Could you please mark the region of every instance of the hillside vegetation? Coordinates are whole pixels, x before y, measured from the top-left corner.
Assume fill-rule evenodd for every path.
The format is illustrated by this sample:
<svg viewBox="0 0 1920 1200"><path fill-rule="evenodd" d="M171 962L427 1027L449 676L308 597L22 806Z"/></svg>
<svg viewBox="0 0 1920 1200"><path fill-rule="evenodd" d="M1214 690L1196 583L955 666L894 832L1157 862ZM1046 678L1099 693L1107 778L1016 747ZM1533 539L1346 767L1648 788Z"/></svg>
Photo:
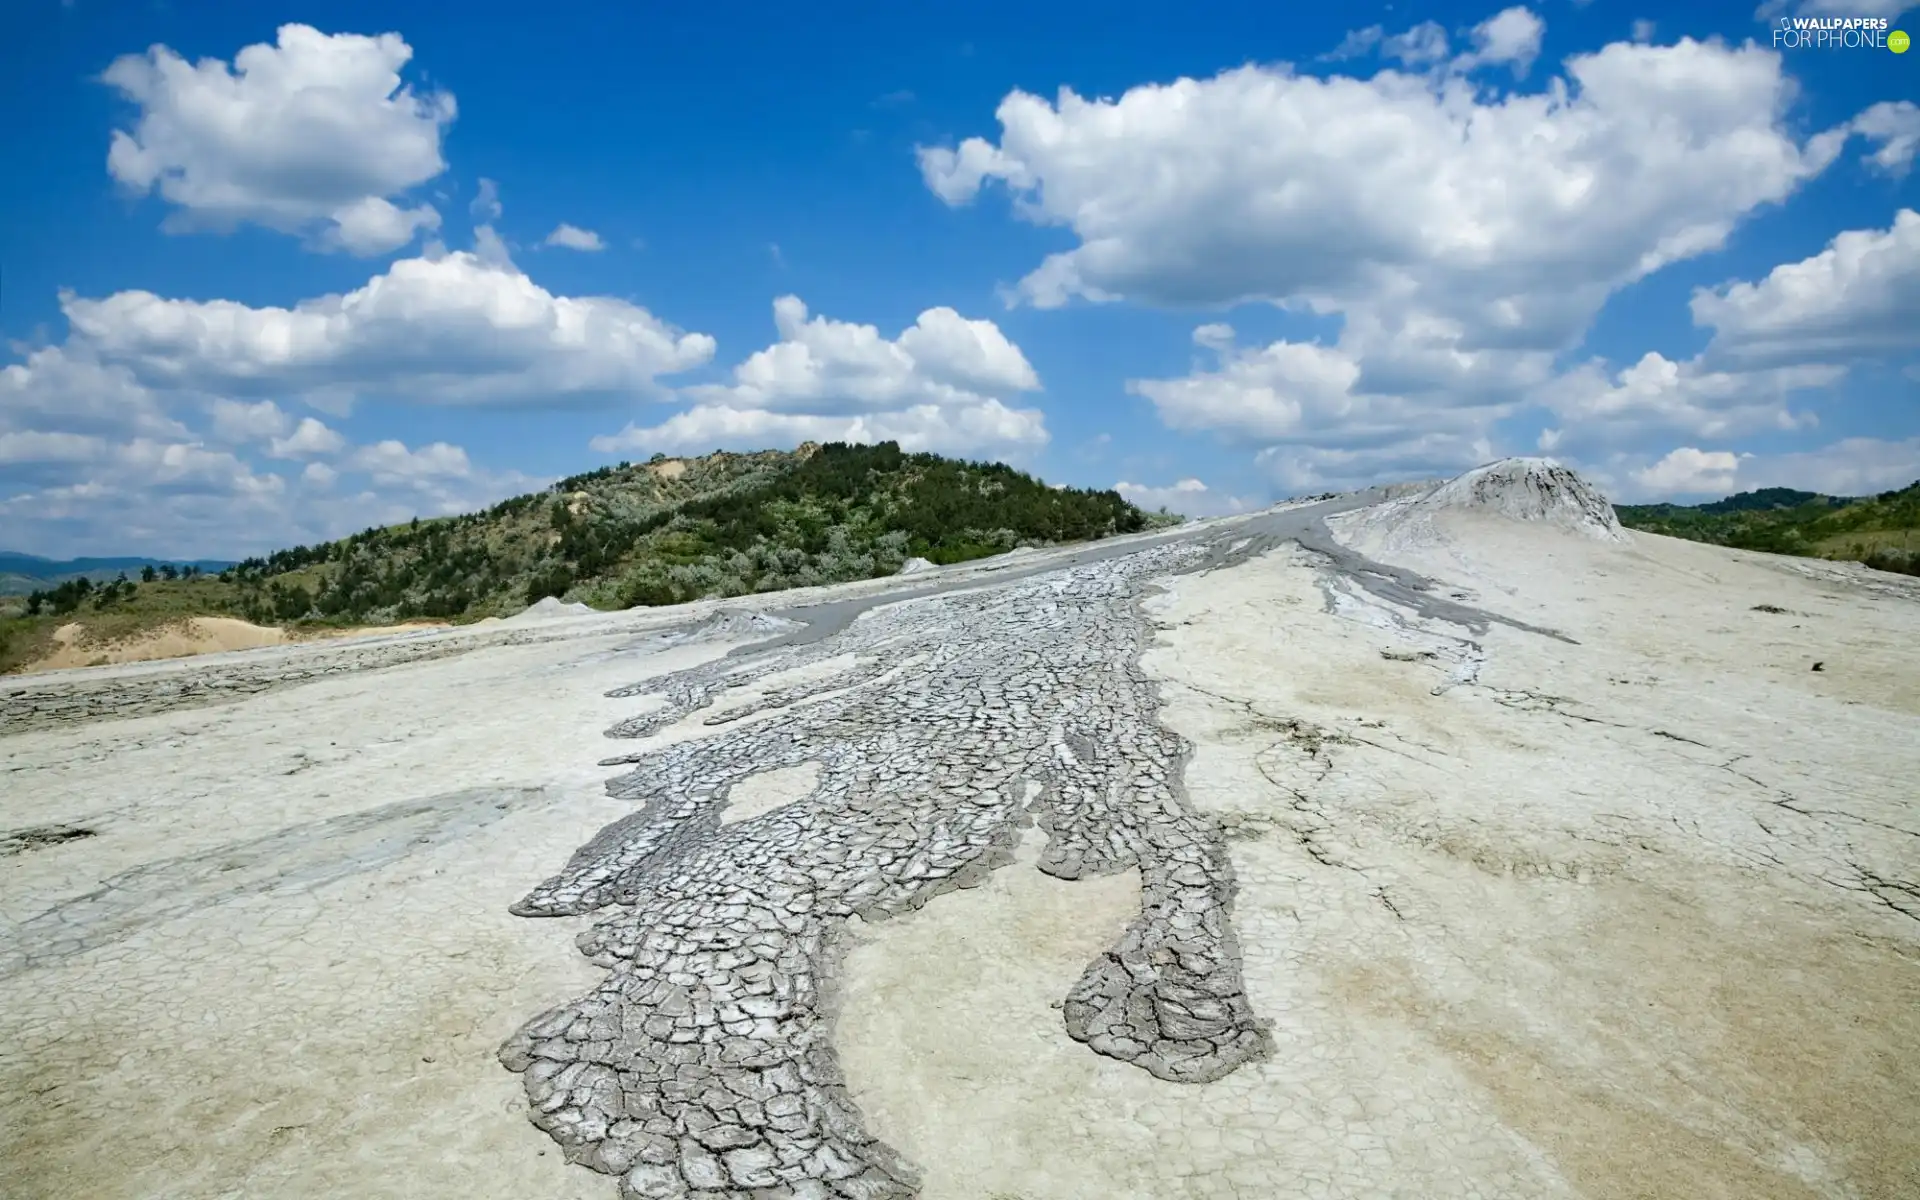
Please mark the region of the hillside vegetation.
<svg viewBox="0 0 1920 1200"><path fill-rule="evenodd" d="M1868 497L1838 497L1782 488L1763 489L1696 506L1664 504L1615 506L1621 522L1630 528L1744 549L1854 561L1883 570L1920 575L1920 485L1919 481L1903 489Z"/></svg>
<svg viewBox="0 0 1920 1200"><path fill-rule="evenodd" d="M620 464L564 480L543 492L511 498L481 513L420 520L247 560L216 574L145 572L101 584L78 578L11 603L15 616L0 623L0 667L11 669L38 656L58 625L81 620L96 639L195 615L229 615L263 624L380 625L421 618L458 621L509 615L548 595L610 609L665 604L891 575L912 555L948 564L1033 545L1091 539L1141 530L1167 518L1145 514L1112 491L1055 488L1002 464L966 462L901 451L895 443L865 446L836 443L799 449Z"/></svg>

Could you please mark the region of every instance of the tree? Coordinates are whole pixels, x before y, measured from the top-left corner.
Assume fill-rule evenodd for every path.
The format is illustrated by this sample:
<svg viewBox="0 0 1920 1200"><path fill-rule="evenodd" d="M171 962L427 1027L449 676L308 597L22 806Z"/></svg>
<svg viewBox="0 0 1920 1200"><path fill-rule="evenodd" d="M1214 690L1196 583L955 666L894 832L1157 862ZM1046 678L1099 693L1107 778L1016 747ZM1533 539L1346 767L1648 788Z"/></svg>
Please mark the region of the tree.
<svg viewBox="0 0 1920 1200"><path fill-rule="evenodd" d="M294 620L304 616L313 608L313 597L306 587L298 585L286 589L277 583L269 590L273 598L272 613L275 618L284 621Z"/></svg>
<svg viewBox="0 0 1920 1200"><path fill-rule="evenodd" d="M160 572L163 578L169 581L173 581L179 577L180 571L172 564L164 564ZM189 573L198 569L189 567Z"/></svg>
<svg viewBox="0 0 1920 1200"><path fill-rule="evenodd" d="M152 564L146 564L141 569L141 581L145 583L153 583L158 576L160 574Z"/></svg>

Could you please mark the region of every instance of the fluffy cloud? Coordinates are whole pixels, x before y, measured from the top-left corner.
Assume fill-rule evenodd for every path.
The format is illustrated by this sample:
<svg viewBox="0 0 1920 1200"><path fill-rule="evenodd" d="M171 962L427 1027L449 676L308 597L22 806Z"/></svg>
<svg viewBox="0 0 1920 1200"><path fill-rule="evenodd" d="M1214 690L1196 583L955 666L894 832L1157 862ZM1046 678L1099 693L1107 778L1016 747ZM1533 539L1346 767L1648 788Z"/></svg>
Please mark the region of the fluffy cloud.
<svg viewBox="0 0 1920 1200"><path fill-rule="evenodd" d="M105 444L103 440L92 436L64 432L28 430L0 433L0 465L88 462L100 457Z"/></svg>
<svg viewBox="0 0 1920 1200"><path fill-rule="evenodd" d="M1872 166L1891 175L1902 176L1909 170L1920 147L1920 107L1909 101L1877 103L1859 114L1850 125L1852 130L1879 148L1865 160Z"/></svg>
<svg viewBox="0 0 1920 1200"><path fill-rule="evenodd" d="M1123 481L1117 482L1113 487L1121 496L1142 509L1153 511L1161 509L1192 517L1227 515L1249 511L1258 506L1256 502L1214 491L1198 478L1187 478L1165 487L1156 487Z"/></svg>
<svg viewBox="0 0 1920 1200"><path fill-rule="evenodd" d="M1130 379L1127 390L1151 400L1164 424L1179 430L1216 432L1230 443L1264 447L1256 457L1271 479L1283 487L1310 490L1367 482L1373 473L1400 470L1421 474L1468 468L1492 457L1486 427L1518 406L1525 387L1544 378L1550 365L1545 356L1459 355L1416 342L1376 356L1370 365L1352 346L1280 341L1261 347L1237 347L1230 326L1212 322L1195 330L1194 340L1216 360L1176 379ZM1458 382L1454 388L1406 394L1373 386L1407 382L1418 370L1424 353L1437 353L1449 359L1428 369Z"/></svg>
<svg viewBox="0 0 1920 1200"><path fill-rule="evenodd" d="M478 224L486 224L498 219L503 213L503 206L500 200L497 181L482 176L478 181L475 199L469 203L469 213Z"/></svg>
<svg viewBox="0 0 1920 1200"><path fill-rule="evenodd" d="M735 366L730 383L690 387L681 390L696 406L654 427L629 426L618 434L594 440L595 450L690 450L831 440L862 442L897 440L907 449L1015 453L1044 444L1048 437L1040 411L1007 407L1002 398L1040 388L1039 378L1022 353L992 321L967 319L948 307L929 309L895 339L885 338L876 327L812 316L797 296L782 296L773 305L780 340Z"/></svg>
<svg viewBox="0 0 1920 1200"><path fill-rule="evenodd" d="M358 256L379 255L408 245L418 233L431 233L439 228L441 220L437 211L430 206L423 205L410 209L402 209L384 198L367 197L333 213L332 223L320 232L316 241L324 248L342 250Z"/></svg>
<svg viewBox="0 0 1920 1200"><path fill-rule="evenodd" d="M337 433L309 419L272 447L284 456L335 453L333 461L310 461L296 473L277 471L191 434L179 440L34 431L0 431L0 520L10 547L55 555L140 552L192 557L240 555L338 537L367 526L404 521L410 517L471 511L513 494L534 490L547 482L516 472L477 469L460 447L438 442L414 449L394 440L353 448Z"/></svg>
<svg viewBox="0 0 1920 1200"><path fill-rule="evenodd" d="M348 462L339 467L315 460L295 475L260 470L239 456L196 444L147 442L89 447L79 470L61 478L24 475L9 464L5 474L15 488L0 487L0 526L7 528L9 547L58 556L138 552L187 557L244 555L336 538L369 526L401 522L418 515L443 515L476 510L507 496L536 489L547 482L516 473L473 470L458 476L432 471L382 476ZM432 446L404 454L435 457ZM0 435L0 454L4 453L8 435ZM405 455L381 455L389 462Z"/></svg>
<svg viewBox="0 0 1920 1200"><path fill-rule="evenodd" d="M119 292L98 301L65 294L62 303L75 337L102 359L124 365L149 386L194 387L217 393L307 394L337 405L360 393L437 404L539 403L652 393L656 376L699 366L711 357L715 344L708 335L682 332L627 301L609 297L553 296L519 271L464 252L398 261L356 291L301 302L291 308L248 306L237 302L166 299L145 291Z"/></svg>
<svg viewBox="0 0 1920 1200"><path fill-rule="evenodd" d="M1515 6L1504 10L1475 27L1472 32L1473 50L1455 60L1455 68L1464 70L1482 66L1508 65L1516 77L1525 77L1538 55L1544 30L1544 21L1525 7Z"/></svg>
<svg viewBox="0 0 1920 1200"><path fill-rule="evenodd" d="M1734 490L1734 481L1742 456L1728 451L1707 452L1691 447L1681 447L1672 451L1657 462L1632 474L1633 481L1645 491L1665 495L1725 495Z"/></svg>
<svg viewBox="0 0 1920 1200"><path fill-rule="evenodd" d="M117 59L102 77L140 110L132 129L114 132L108 156L108 172L125 187L142 194L154 191L174 207L168 227L227 229L244 222L312 236L316 244L360 254L385 253L438 226L440 217L428 206L401 208L390 199L444 172L440 140L457 107L448 93L417 94L399 78L413 51L398 35L326 35L302 24L280 26L275 44L247 45L229 64L213 58L192 64L164 45Z"/></svg>
<svg viewBox="0 0 1920 1200"><path fill-rule="evenodd" d="M981 404L998 396L1037 389L1040 381L1023 355L991 321L966 319L950 308L928 309L896 339L888 340L873 326L810 316L801 299L786 295L774 301L774 318L781 339L734 367L732 384L688 388L685 393L701 402L739 409L799 410L830 415L903 409L912 406L962 407Z"/></svg>
<svg viewBox="0 0 1920 1200"><path fill-rule="evenodd" d="M1695 323L1715 330L1708 354L1717 360L1754 364L1800 361L1846 362L1883 355L1909 355L1915 352L1920 310L1920 212L1903 208L1886 230L1856 230L1839 233L1823 251L1802 261L1780 265L1757 283L1738 282L1696 292L1690 303Z"/></svg>
<svg viewBox="0 0 1920 1200"><path fill-rule="evenodd" d="M459 447L437 443L413 449L392 441L354 448L343 434L314 417L297 418L275 403L148 388L122 366L100 363L83 342L29 351L24 361L0 368L0 522L8 547L56 555L140 551L193 557L243 554L332 537L411 516L468 511L543 483L524 474L477 469ZM296 473L274 460L310 460Z"/></svg>
<svg viewBox="0 0 1920 1200"><path fill-rule="evenodd" d="M1542 450L1558 450L1637 439L1655 433L1679 433L1693 437L1726 438L1772 430L1789 431L1818 425L1814 413L1792 407L1794 396L1831 387L1845 375L1846 367L1827 364L1798 364L1755 370L1713 370L1696 359L1677 363L1651 351L1632 365L1611 374L1603 364L1591 363L1567 372L1541 391L1539 398L1564 424L1543 437Z"/></svg>
<svg viewBox="0 0 1920 1200"><path fill-rule="evenodd" d="M94 433L104 432L165 438L185 436L185 428L165 410L125 367L102 364L87 357L71 355L61 347L44 347L30 351L25 362L0 366L0 431L25 430Z"/></svg>
<svg viewBox="0 0 1920 1200"><path fill-rule="evenodd" d="M588 252L596 252L605 249L605 243L596 232L562 222L544 240L543 245L571 249Z"/></svg>
<svg viewBox="0 0 1920 1200"><path fill-rule="evenodd" d="M268 453L275 458L303 458L333 455L344 449L347 443L343 436L314 417L303 418L290 436L271 438Z"/></svg>
<svg viewBox="0 0 1920 1200"><path fill-rule="evenodd" d="M1081 244L1048 259L1019 285L1022 297L1038 305L1124 297L1158 304L1215 305L1250 299L1298 302L1326 312L1367 309L1389 323L1408 312L1443 313L1460 324L1463 343L1555 348L1579 333L1611 291L1670 262L1719 247L1736 222L1757 206L1784 198L1838 154L1845 129L1800 142L1783 120L1793 86L1771 51L1683 40L1672 46L1617 44L1567 60L1566 75L1538 94L1485 98L1468 81L1382 72L1369 80L1300 76L1284 68L1246 67L1206 79L1136 87L1117 100L1090 101L1064 89L1055 103L1016 90L999 105L1000 142L970 137L955 150L922 148L919 161L929 187L953 204L970 200L989 179L1003 182L1031 220L1069 227Z"/></svg>
<svg viewBox="0 0 1920 1200"><path fill-rule="evenodd" d="M272 401L245 402L219 396L207 408L211 419L210 432L218 441L240 444L266 441L283 436L292 425L291 417Z"/></svg>
<svg viewBox="0 0 1920 1200"><path fill-rule="evenodd" d="M1818 255L1776 267L1759 282L1735 282L1696 291L1690 303L1695 325L1714 331L1705 351L1689 361L1673 361L1655 352L1616 372L1597 362L1572 369L1537 391L1537 398L1567 426L1550 432L1542 449L1560 449L1619 443L1657 431L1718 440L1762 431L1806 429L1818 423L1814 414L1791 403L1837 384L1853 366L1868 360L1910 358L1915 352L1912 313L1920 311L1920 213L1902 209L1887 230L1842 231Z"/></svg>
<svg viewBox="0 0 1920 1200"><path fill-rule="evenodd" d="M1436 22L1426 21L1400 34L1383 37L1380 42L1381 52L1384 57L1396 60L1411 68L1418 68L1444 62L1449 52L1449 43L1445 28Z"/></svg>
<svg viewBox="0 0 1920 1200"><path fill-rule="evenodd" d="M1361 29L1348 31L1335 49L1320 56L1320 61L1343 61L1365 56L1381 43L1384 36L1384 28L1379 24Z"/></svg>
<svg viewBox="0 0 1920 1200"><path fill-rule="evenodd" d="M437 442L412 450L398 440L385 440L361 448L350 458L353 467L370 475L379 483L415 483L434 480L467 478L473 474L472 466L463 448L443 442Z"/></svg>
<svg viewBox="0 0 1920 1200"><path fill-rule="evenodd" d="M334 537L372 524L471 510L544 483L521 473L480 468L455 444L354 443L349 431L289 408L300 402L345 416L357 394L441 404L572 402L659 394L655 376L701 364L713 355L711 337L680 332L623 299L553 296L510 265L445 252L397 261L358 290L278 308L217 301L174 300L135 290L96 299L62 296L71 331L66 343L23 352L25 360L0 367L0 515L11 545L60 554L145 548L175 554L237 554ZM979 426L981 413L940 413L937 420L964 431ZM498 208L497 192L483 188L482 208Z"/></svg>

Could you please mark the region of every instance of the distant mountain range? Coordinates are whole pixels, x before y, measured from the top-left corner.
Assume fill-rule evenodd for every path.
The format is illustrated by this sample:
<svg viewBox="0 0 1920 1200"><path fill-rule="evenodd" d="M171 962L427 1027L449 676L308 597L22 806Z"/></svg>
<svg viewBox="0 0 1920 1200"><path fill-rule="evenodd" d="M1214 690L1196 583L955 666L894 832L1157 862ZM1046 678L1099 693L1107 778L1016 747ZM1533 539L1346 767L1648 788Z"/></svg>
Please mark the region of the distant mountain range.
<svg viewBox="0 0 1920 1200"><path fill-rule="evenodd" d="M169 564L180 569L195 565L203 572L216 573L236 564L223 560L173 560L139 557L89 557L61 560L11 551L0 551L0 594L17 595L50 588L68 580L84 577L97 582L111 580L124 572L131 578L137 578L142 568L150 565L158 569Z"/></svg>

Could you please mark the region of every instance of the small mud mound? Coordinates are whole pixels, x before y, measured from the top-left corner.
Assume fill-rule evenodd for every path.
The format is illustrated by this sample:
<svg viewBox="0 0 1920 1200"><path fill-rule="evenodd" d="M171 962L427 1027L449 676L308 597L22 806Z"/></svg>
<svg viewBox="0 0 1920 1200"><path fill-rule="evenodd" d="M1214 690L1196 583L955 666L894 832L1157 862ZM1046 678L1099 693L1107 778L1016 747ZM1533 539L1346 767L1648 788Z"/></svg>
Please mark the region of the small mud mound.
<svg viewBox="0 0 1920 1200"><path fill-rule="evenodd" d="M514 620L537 620L590 614L597 610L582 602L566 603L553 596L543 598L509 619Z"/></svg>
<svg viewBox="0 0 1920 1200"><path fill-rule="evenodd" d="M674 644L711 641L756 641L785 635L803 627L804 623L755 611L726 611L709 616L686 630L669 633L666 638Z"/></svg>
<svg viewBox="0 0 1920 1200"><path fill-rule="evenodd" d="M1509 458L1482 466L1440 485L1413 504L1419 510L1462 509L1486 511L1514 520L1546 523L1594 541L1625 542L1630 540L1609 501L1574 471L1546 458Z"/></svg>
<svg viewBox="0 0 1920 1200"><path fill-rule="evenodd" d="M902 575L913 574L933 569L936 565L929 560L922 557L910 557L904 561L898 573Z"/></svg>

